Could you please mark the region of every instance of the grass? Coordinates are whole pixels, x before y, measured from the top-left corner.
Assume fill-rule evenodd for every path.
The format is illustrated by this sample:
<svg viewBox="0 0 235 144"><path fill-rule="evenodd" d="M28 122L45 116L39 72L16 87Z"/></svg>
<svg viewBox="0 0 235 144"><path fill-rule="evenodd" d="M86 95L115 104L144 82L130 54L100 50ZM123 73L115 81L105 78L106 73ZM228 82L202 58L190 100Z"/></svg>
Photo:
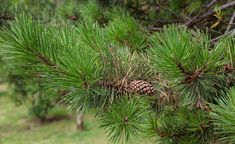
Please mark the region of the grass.
<svg viewBox="0 0 235 144"><path fill-rule="evenodd" d="M75 119L69 118L71 119L65 119L58 121L43 124L38 121L34 120L28 116L27 108L23 106L15 106L10 99L5 96L1 96L0 99L0 143L7 144L76 144L91 144L95 142L97 144L103 144L108 143L108 140L106 139L104 131L99 127L99 122L90 114L85 114L85 124L86 130L81 132L76 129L76 124Z"/></svg>
<svg viewBox="0 0 235 144"><path fill-rule="evenodd" d="M86 113L84 117L85 121L85 131L78 131L76 128L76 122L74 116L70 116L69 118L56 121L49 123L45 123L43 124L36 120L29 117L27 109L25 105L17 106L15 105L10 98L6 96L7 94L1 90L6 89L6 86L0 86L0 91L1 95L0 96L0 144L107 144L109 143L104 131L102 128L99 128L100 122L96 119L92 113ZM140 138L134 144L151 144L147 140Z"/></svg>

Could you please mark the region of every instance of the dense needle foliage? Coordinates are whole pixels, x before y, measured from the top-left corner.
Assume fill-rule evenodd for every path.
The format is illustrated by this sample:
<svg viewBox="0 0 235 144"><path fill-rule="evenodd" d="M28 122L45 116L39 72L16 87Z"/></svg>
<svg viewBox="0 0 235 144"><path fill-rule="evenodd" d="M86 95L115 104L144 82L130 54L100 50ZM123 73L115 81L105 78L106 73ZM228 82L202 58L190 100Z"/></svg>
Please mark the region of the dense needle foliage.
<svg viewBox="0 0 235 144"><path fill-rule="evenodd" d="M210 35L206 32L190 29L182 25L166 25L162 30L149 34L146 29L125 11L118 7L107 9L100 7L95 1L90 1L82 6L79 13L81 17L74 25L65 22L64 25L54 25L37 20L24 13L20 14L6 26L2 29L0 38L1 56L12 72L22 75L25 80L39 81L48 94L52 93L54 99L59 99L66 103L71 110L86 110L92 108L97 108L97 116L102 122L102 126L106 131L108 136L112 142L128 142L135 137L144 133L155 138L160 142L165 143L194 144L234 142L233 118L234 108L234 93L227 94L234 85L234 68L235 42L234 37L230 36L220 39L217 43L212 43ZM154 94L143 93L154 87ZM59 91L65 94L57 96L53 94Z"/></svg>

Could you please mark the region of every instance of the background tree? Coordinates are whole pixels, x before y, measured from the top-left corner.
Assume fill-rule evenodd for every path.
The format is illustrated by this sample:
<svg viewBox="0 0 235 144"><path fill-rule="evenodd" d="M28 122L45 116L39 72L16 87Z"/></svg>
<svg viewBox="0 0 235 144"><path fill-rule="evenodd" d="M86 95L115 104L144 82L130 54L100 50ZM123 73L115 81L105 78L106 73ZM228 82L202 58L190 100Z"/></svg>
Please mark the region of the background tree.
<svg viewBox="0 0 235 144"><path fill-rule="evenodd" d="M2 74L5 78L4 81L8 80L10 85L13 87L14 94L11 94L11 98L18 104L24 104L28 106L29 114L34 117L38 118L42 121L46 120L48 112L53 108L54 108L57 102L56 96L61 94L56 91L49 91L42 86L42 80L41 76L39 76L32 78L31 75L26 75L20 70L16 69L11 65L7 65L7 63L1 60L2 65L1 66L1 70ZM16 12L19 13L24 11L33 15L33 17L39 20L44 23L51 23L51 24L55 22L66 23L67 17L65 20L65 16L59 14L62 8L59 4L57 5L52 2L44 1L37 2L31 1L26 1L3 1L3 5L1 5L1 24L7 26L7 20L15 20L14 16ZM50 15L55 17L52 19L48 17ZM41 14L37 14L40 8ZM57 15L54 13L58 13ZM54 8L59 7L61 8ZM27 81L26 79L27 76Z"/></svg>

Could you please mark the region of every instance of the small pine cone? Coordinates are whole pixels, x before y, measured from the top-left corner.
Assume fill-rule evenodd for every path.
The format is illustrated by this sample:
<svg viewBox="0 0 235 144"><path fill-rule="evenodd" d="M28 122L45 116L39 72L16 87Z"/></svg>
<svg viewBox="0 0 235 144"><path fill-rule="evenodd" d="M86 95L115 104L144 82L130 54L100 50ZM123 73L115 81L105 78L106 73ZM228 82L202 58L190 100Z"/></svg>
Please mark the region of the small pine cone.
<svg viewBox="0 0 235 144"><path fill-rule="evenodd" d="M134 80L133 82L132 80L128 86L129 91L135 93L143 95L151 95L155 94L155 89L149 82L141 80Z"/></svg>
<svg viewBox="0 0 235 144"><path fill-rule="evenodd" d="M224 71L229 72L233 71L233 65L229 64L225 64L224 67Z"/></svg>

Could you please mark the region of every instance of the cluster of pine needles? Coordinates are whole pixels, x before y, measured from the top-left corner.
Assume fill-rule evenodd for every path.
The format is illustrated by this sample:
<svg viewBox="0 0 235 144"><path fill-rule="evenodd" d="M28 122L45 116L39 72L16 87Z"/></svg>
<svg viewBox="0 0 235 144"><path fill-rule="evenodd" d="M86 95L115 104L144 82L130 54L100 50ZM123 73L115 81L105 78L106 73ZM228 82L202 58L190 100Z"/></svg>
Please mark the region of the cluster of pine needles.
<svg viewBox="0 0 235 144"><path fill-rule="evenodd" d="M11 72L21 75L27 80L38 82L39 80L47 91L57 92L66 91L63 95L58 94L55 98L59 99L66 104L72 110L87 110L93 108L97 109L97 116L102 122L102 126L106 131L108 136L112 142L129 142L139 135L145 134L162 143L183 144L235 143L235 132L234 123L235 104L234 81L235 39L231 36L224 37L216 43L211 43L209 34L199 30L193 30L181 25L167 25L161 30L150 34L139 22L120 7L104 8L94 1L90 1L80 7L79 12L79 19L71 24L66 22L58 25L36 19L28 14L21 13L1 29L0 44L0 54L8 68Z"/></svg>

